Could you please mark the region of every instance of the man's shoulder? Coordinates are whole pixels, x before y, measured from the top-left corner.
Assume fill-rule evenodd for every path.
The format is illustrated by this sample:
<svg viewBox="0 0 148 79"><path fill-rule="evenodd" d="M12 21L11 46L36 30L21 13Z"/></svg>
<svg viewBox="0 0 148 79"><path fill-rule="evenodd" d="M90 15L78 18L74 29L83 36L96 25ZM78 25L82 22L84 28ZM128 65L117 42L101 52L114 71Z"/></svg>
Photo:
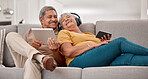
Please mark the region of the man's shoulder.
<svg viewBox="0 0 148 79"><path fill-rule="evenodd" d="M27 29L29 30L24 34L24 38L26 41L30 40L34 40L35 38L33 33L31 29Z"/></svg>

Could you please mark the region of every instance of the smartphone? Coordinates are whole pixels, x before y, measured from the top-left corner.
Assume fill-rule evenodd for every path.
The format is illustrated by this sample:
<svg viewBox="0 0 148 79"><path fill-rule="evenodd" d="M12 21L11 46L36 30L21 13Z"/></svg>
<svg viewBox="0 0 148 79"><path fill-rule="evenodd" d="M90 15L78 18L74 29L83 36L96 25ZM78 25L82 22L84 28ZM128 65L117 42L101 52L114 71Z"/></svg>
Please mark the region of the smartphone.
<svg viewBox="0 0 148 79"><path fill-rule="evenodd" d="M112 34L110 33L105 32L103 31L99 31L97 35L96 36L96 37L101 39L101 37L105 38L103 36L105 35L107 39L109 39L107 35L108 35L108 33L110 38Z"/></svg>

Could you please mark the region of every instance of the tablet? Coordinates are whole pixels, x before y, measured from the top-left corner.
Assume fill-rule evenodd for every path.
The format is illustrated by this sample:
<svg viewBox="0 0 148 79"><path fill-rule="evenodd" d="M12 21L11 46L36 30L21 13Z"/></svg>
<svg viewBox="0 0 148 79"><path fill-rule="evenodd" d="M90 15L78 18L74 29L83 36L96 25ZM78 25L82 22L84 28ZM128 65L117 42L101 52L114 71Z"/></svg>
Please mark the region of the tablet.
<svg viewBox="0 0 148 79"><path fill-rule="evenodd" d="M36 39L42 41L44 45L45 44L49 44L47 42L48 38L50 38L50 37L57 41L55 34L52 28L31 28L32 31Z"/></svg>

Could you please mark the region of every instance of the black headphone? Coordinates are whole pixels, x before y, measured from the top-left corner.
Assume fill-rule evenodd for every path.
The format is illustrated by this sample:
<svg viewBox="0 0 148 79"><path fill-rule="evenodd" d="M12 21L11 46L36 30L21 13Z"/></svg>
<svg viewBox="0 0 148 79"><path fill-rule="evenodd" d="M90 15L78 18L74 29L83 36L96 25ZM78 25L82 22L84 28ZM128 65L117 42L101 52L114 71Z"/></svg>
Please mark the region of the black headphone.
<svg viewBox="0 0 148 79"><path fill-rule="evenodd" d="M81 26L79 25L83 23L82 22L80 16L76 13L71 12L70 14L73 14L75 17L76 23L77 21L77 26Z"/></svg>
<svg viewBox="0 0 148 79"><path fill-rule="evenodd" d="M80 16L76 13L71 12L70 14L74 15L75 19L76 23L77 21L77 26L80 26L82 23ZM59 31L63 29L62 25L60 23L58 24L59 30Z"/></svg>

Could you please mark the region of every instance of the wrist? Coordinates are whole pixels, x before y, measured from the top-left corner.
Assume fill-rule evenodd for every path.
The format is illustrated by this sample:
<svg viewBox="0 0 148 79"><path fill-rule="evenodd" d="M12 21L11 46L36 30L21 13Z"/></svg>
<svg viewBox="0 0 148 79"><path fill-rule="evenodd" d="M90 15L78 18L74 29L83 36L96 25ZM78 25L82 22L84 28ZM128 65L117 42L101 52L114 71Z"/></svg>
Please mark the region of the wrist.
<svg viewBox="0 0 148 79"><path fill-rule="evenodd" d="M59 49L54 49L56 50L52 50L53 53L59 52Z"/></svg>
<svg viewBox="0 0 148 79"><path fill-rule="evenodd" d="M91 45L89 44L86 45L91 49L95 47L94 46L92 43Z"/></svg>

